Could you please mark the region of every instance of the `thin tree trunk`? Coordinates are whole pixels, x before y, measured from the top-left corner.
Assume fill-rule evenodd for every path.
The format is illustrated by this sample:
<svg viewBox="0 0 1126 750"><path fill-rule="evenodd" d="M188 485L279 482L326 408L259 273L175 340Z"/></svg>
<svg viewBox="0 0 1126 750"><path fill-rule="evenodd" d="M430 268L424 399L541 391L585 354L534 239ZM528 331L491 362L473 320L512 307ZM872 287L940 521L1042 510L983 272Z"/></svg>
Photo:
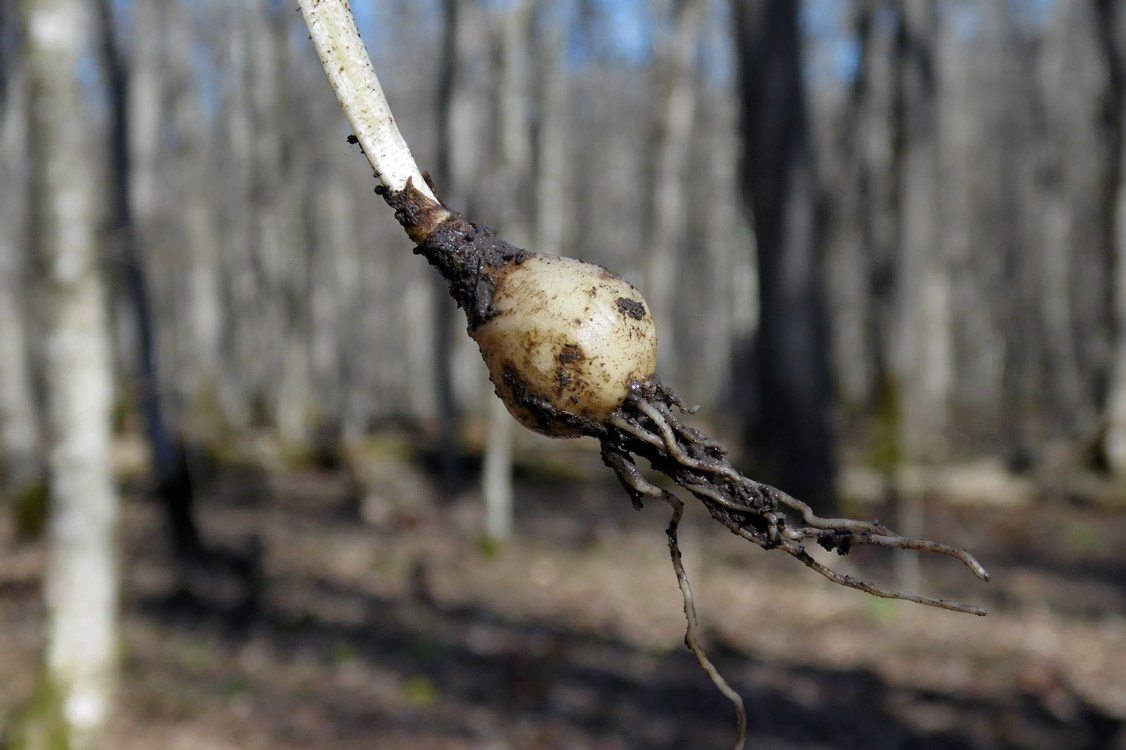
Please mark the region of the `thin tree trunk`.
<svg viewBox="0 0 1126 750"><path fill-rule="evenodd" d="M916 2L903 0L898 7L899 23L897 42L898 81L897 134L901 154L898 169L899 258L896 269L896 326L892 331L892 394L896 406L898 456L909 461L938 460L945 456L950 388L952 380L949 270L939 232L939 150L938 127L939 67L937 63L937 12L932 0ZM897 525L906 534L918 537L924 533L925 513L922 494L909 491L897 499ZM921 572L916 552L896 557L897 585L914 590L920 584Z"/></svg>
<svg viewBox="0 0 1126 750"><path fill-rule="evenodd" d="M132 303L137 332L136 380L138 387L137 400L150 453L153 488L163 505L167 520L173 552L180 563L198 559L203 550L193 512L194 494L182 446L168 428L162 404L157 362L156 323L151 303L148 280L135 229L135 215L147 230L143 236L152 242L157 234L158 217L153 215L160 197L156 193L159 182L146 175L147 192L143 197L132 189L133 170L130 158L131 102L140 109L159 113L159 102L145 101L143 95L156 95L160 88L146 90L131 98L126 68L118 50L113 23L113 13L109 0L100 0L98 6L102 64L106 73L111 114L109 152L111 182L109 227L124 268L127 293ZM158 125L160 117L150 114L151 124ZM137 33L150 33L154 29L141 27ZM155 162L147 165L155 173ZM155 154L147 154L148 158L155 161Z"/></svg>
<svg viewBox="0 0 1126 750"><path fill-rule="evenodd" d="M937 13L932 0L903 2L900 6L899 59L901 161L899 168L900 263L897 272L897 321L893 366L900 405L900 442L902 454L910 460L937 459L944 457L949 395L952 379L950 335L950 280L943 246L939 240L938 68L936 60Z"/></svg>
<svg viewBox="0 0 1126 750"><path fill-rule="evenodd" d="M254 65L257 97L255 103L255 156L258 187L255 192L261 199L258 235L263 244L260 248L270 303L270 337L278 351L278 381L272 392L276 425L283 440L292 445L308 446L313 438L315 417L311 387L309 341L310 257L304 246L300 193L304 181L297 166L298 152L294 142L294 118L278 117L278 113L293 111L289 39L293 14L272 4L261 10L252 28L256 40Z"/></svg>
<svg viewBox="0 0 1126 750"><path fill-rule="evenodd" d="M758 412L748 426L748 438L759 448L779 487L823 509L834 500L834 460L828 425L830 398L821 260L821 223L801 67L798 4L785 0L749 0L735 3L744 139L744 194L750 207L757 239L761 311L754 370Z"/></svg>
<svg viewBox="0 0 1126 750"><path fill-rule="evenodd" d="M219 385L219 402L226 424L235 429L244 429L250 426L263 399L262 388L263 372L261 292L255 270L252 205L253 178L252 159L254 134L249 92L251 85L248 16L251 10L239 3L224 8L224 68L221 115L224 170L221 174L221 189L227 197L220 218L226 250L221 257L225 310L238 320L238 325L224 328L222 378Z"/></svg>
<svg viewBox="0 0 1126 750"><path fill-rule="evenodd" d="M832 322L833 368L839 397L846 414L856 414L871 405L874 380L870 320L873 306L868 287L869 249L865 236L868 215L872 208L870 178L862 135L872 106L871 76L872 50L869 43L877 4L871 0L863 0L854 6L851 23L859 50L860 66L849 86L839 119L834 125L831 149L838 165L831 179L832 215L827 217L833 236L826 259L828 275L834 282L827 287Z"/></svg>
<svg viewBox="0 0 1126 750"><path fill-rule="evenodd" d="M1126 184L1126 149L1124 145L1124 125L1126 114L1126 14L1115 0L1094 0L1098 21L1099 40L1107 67L1107 88L1104 101L1104 131L1110 165L1104 187L1105 241L1112 250L1113 276L1111 291L1113 332L1110 373L1104 420L1103 453L1109 470L1116 475L1126 475Z"/></svg>
<svg viewBox="0 0 1126 750"><path fill-rule="evenodd" d="M1099 239L1091 230L1095 212L1087 213L1094 198L1096 176L1102 168L1093 139L1097 137L1091 103L1099 94L1095 82L1101 73L1094 68L1103 62L1096 58L1098 50L1091 42L1095 24L1090 3L1056 3L1043 43L1042 94L1047 116L1042 141L1044 165L1037 185L1045 187L1038 201L1040 226L1037 246L1040 286L1037 292L1038 313L1046 374L1047 416L1057 432L1069 437L1092 422L1092 404L1084 398L1083 352L1086 342L1077 336L1078 295L1095 297L1090 288L1079 288L1080 265L1076 259L1088 257L1089 248Z"/></svg>
<svg viewBox="0 0 1126 750"><path fill-rule="evenodd" d="M567 145L567 83L563 72L564 20L558 17L555 3L550 0L538 0L536 10L541 16L540 27L544 29L546 36L539 43L537 90L539 115L535 162L534 249L539 252L562 255L567 213L566 173Z"/></svg>
<svg viewBox="0 0 1126 750"><path fill-rule="evenodd" d="M696 82L693 72L705 4L700 0L674 0L670 33L655 65L659 72L656 87L659 93L656 138L652 152L657 161L647 223L644 291L654 320L662 334L661 346L658 351L658 370L669 383L677 383L675 329L673 315L679 252L687 224L687 197L686 170L696 104Z"/></svg>
<svg viewBox="0 0 1126 750"><path fill-rule="evenodd" d="M206 116L199 104L204 93L196 71L199 59L198 36L215 27L206 22L214 15L212 10L205 11L205 20L196 20L193 9L180 2L167 6L166 24L173 29L195 29L197 34L175 33L170 35L167 54L168 110L176 136L177 149L173 155L165 195L172 195L169 204L177 206L185 251L181 260L186 268L182 296L185 321L176 363L179 373L173 384L179 393L179 409L176 415L181 434L214 435L220 426L218 399L221 343L224 323L222 305L218 229L216 225L216 193L212 188L216 162Z"/></svg>
<svg viewBox="0 0 1126 750"><path fill-rule="evenodd" d="M4 197L0 204L0 453L3 457L3 490L8 502L23 507L37 490L45 489L39 416L33 386L28 324L29 310L23 291L28 276L26 202L27 169L31 168L27 156L27 87L19 49L8 49L6 44L0 60L3 89L0 104L0 193ZM7 44L14 35L8 29L2 29L9 35Z"/></svg>
<svg viewBox="0 0 1126 750"><path fill-rule="evenodd" d="M529 38L532 6L528 0L518 0L500 19L500 36L497 144L499 167L499 184L496 194L501 197L496 210L499 231L516 246L529 247L532 236L529 219L531 181L532 147L528 108ZM490 387L488 418L489 422L482 479L482 492L485 505L485 536L497 542L510 538L513 522L512 449L513 419L499 398L492 397Z"/></svg>
<svg viewBox="0 0 1126 750"><path fill-rule="evenodd" d="M22 730L17 746L93 748L110 715L116 671L118 572L115 548L118 500L110 469L112 382L108 324L96 242L94 159L102 144L91 128L80 64L90 46L86 31L92 27L87 4L81 0L34 0L26 3L31 90L34 230L47 317L44 368L48 398L48 456L51 510L45 580L48 625L45 681L39 699Z"/></svg>

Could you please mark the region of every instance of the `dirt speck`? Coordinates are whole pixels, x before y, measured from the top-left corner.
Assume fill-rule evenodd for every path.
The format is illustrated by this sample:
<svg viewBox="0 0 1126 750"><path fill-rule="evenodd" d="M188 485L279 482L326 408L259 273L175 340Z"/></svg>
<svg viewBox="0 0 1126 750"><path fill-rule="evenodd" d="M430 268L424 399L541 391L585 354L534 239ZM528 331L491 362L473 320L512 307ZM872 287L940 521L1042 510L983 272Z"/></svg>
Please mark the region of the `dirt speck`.
<svg viewBox="0 0 1126 750"><path fill-rule="evenodd" d="M615 303L619 311L623 314L635 320L643 320L647 312L645 306L642 302L624 297L619 297Z"/></svg>
<svg viewBox="0 0 1126 750"><path fill-rule="evenodd" d="M581 347L575 344L564 344L557 357L561 364L566 365L572 364L576 362L583 361L586 357Z"/></svg>

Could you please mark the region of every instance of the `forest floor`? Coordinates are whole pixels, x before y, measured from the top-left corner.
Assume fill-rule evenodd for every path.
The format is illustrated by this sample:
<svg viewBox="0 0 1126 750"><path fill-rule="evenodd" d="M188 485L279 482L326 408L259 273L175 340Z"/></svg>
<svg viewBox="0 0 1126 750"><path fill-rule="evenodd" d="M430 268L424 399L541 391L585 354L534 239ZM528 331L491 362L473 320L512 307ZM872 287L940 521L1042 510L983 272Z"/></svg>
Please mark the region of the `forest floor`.
<svg viewBox="0 0 1126 750"><path fill-rule="evenodd" d="M180 578L169 557L159 508L136 491L127 493L123 523L123 684L107 747L117 750L414 749L424 750L729 748L734 734L734 713L685 649L682 604L666 549L667 508L657 503L636 512L585 441L571 441L518 473L516 537L498 550L480 543L481 502L472 490L446 497L435 491L424 462L379 459L359 481L341 469L289 468L264 460L216 469L200 480L199 519L215 559ZM988 606L984 619L878 598L832 585L787 556L753 548L712 523L699 505L691 505L681 537L709 655L748 704L751 750L842 748L1107 748L1126 749L1126 507L1063 482L1040 482L1031 502L1016 506L927 499L926 534L977 552L995 578L985 585L951 560L925 561L923 590ZM42 646L41 545L14 542L5 520L0 530L0 723L30 694ZM849 571L889 582L893 552L861 549L835 561ZM887 506L848 507L865 517L892 517Z"/></svg>

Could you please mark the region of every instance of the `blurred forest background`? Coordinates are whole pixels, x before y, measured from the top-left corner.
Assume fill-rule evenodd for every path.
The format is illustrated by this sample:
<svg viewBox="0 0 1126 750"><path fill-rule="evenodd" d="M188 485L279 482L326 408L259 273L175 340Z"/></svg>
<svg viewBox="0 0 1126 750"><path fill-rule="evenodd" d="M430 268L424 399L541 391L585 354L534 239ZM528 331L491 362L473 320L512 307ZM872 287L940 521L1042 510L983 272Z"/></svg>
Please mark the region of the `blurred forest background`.
<svg viewBox="0 0 1126 750"><path fill-rule="evenodd" d="M1126 300L1115 273L1126 240L1122 156L1126 37L1116 2L908 2L815 2L804 3L800 21L812 181L800 189L816 241L804 274L814 276L822 315L829 429L850 459L896 463L994 455L1021 466L1042 461L1059 441L1091 448L1114 469L1126 469ZM89 92L87 123L106 144L81 167L99 174L104 265L112 287L115 360L122 407L158 394L172 430L205 442L250 429L271 428L290 446L359 439L380 423L435 425L451 414L472 422L488 412L486 373L443 292L378 200L294 10L284 3L175 2L107 3L111 17L82 65ZM730 7L717 1L506 3L355 3L402 130L448 202L525 245L605 264L641 286L660 321L662 378L728 428L738 430L765 409L753 373L772 364L756 354L762 282L740 168L739 70ZM25 94L18 27L8 7L3 29L5 129L3 252L5 454L11 467L34 464L27 410L38 401L28 354L39 340L27 248ZM132 269L139 265L147 291L156 382L139 379ZM128 189L128 228L114 205ZM802 91L781 91L777 101L800 98ZM126 228L136 250L122 250Z"/></svg>
<svg viewBox="0 0 1126 750"><path fill-rule="evenodd" d="M925 511L921 496L980 500L1012 537L992 551L1016 565L1032 541L1054 544L1059 497L1093 508L1067 554L1103 553L1089 596L1117 614L1102 643L1123 642L1121 486L1126 457L1126 6L1114 0L527 0L353 0L353 7L403 134L447 203L519 245L609 266L643 290L659 325L661 374L729 445L750 474L812 501L897 518L902 531L945 530L959 543L987 544L962 511ZM292 3L215 0L102 0L90 2L72 66L82 94L66 118L82 125L87 145L66 153L65 171L90 181L98 270L106 280L117 476L126 494L159 496L165 520L126 518L127 539L168 524L178 584L243 517L222 515L265 486L215 468L225 462L285 477L277 497L299 525L318 503L283 499L296 486L314 499L337 475L318 484L300 471L349 468L363 521L437 534L460 528L426 520L423 498L489 498L490 512L470 525L499 540L512 533L512 461L517 465L516 514L530 513L524 533L567 528L537 467L564 484L582 474L594 451L513 431L448 295L382 204ZM35 196L50 178L39 172L53 147L37 129L36 68L18 3L0 2L0 464L9 537L42 528L49 449L60 423L48 423L52 271L34 248L47 233ZM1099 700L1043 665L1005 680L1044 697L1029 720L1050 745L984 723L961 737L964 747L1094 747L1125 738L1126 686L1097 655L1085 655ZM957 725L918 723L922 734L850 724L833 730L872 747L912 747ZM563 647L518 628L505 669L545 691L521 659L552 662ZM554 582L568 558L536 557L518 529L508 564ZM610 747L681 745L613 724L584 727ZM423 617L455 629L480 617L435 606L413 572L401 574L403 590L438 608ZM367 656L355 632L331 631L332 668ZM262 550L252 544L245 604L261 612ZM401 712L431 704L434 676L406 684ZM867 662L862 678L806 674L813 685L840 678L861 692L887 676ZM705 686L688 698L711 707L681 723L724 721ZM1043 524L1015 525L1002 509L1044 508ZM728 655L772 648L727 632ZM1036 600L1046 583L1026 582L1001 602ZM575 746L531 722L539 747ZM1062 641L1093 643L1089 632L1044 626ZM292 747L339 745L296 728ZM763 666L741 680L761 691L775 678ZM374 649L414 643L406 625ZM126 571L127 592L161 588ZM284 747L286 740L255 735L241 746ZM802 698L786 694L782 715L801 716ZM396 601L395 587L372 594L371 608ZM909 562L893 574L917 585L920 572ZM776 747L813 747L783 732ZM164 742L130 725L141 746ZM481 669L472 647L459 669ZM620 710L652 712L645 697ZM950 689L961 697L977 673ZM427 546L418 556L450 560ZM575 680L574 691L606 685Z"/></svg>

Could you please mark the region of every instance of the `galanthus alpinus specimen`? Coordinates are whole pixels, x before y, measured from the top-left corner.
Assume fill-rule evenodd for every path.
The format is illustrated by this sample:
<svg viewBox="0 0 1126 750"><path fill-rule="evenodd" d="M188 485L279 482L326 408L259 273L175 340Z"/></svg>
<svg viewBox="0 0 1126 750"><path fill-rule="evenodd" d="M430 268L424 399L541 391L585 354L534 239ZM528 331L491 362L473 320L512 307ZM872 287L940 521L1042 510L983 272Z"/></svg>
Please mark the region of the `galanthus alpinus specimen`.
<svg viewBox="0 0 1126 750"><path fill-rule="evenodd" d="M514 417L527 427L554 437L591 436L600 442L603 462L613 471L637 509L649 498L667 502L674 511L666 534L687 620L686 644L709 677L736 707L738 726L735 748L745 745L746 717L741 699L716 670L698 643L696 612L676 537L684 506L682 499L648 481L635 463L637 456L702 502L712 517L736 535L766 549L780 549L835 583L878 595L983 616L981 608L900 591L891 591L834 570L815 560L805 548L809 541L842 554L861 544L932 552L957 558L984 581L990 577L981 564L966 551L930 541L901 537L880 523L817 517L806 504L777 489L745 477L727 462L725 446L681 420L690 411L656 376L656 332L649 310L638 290L608 269L572 259L540 254L511 246L486 226L474 224L444 205L419 169L397 127L345 0L299 0L302 13L332 86L379 183L377 188L422 256L446 279L451 295L466 315L469 335L478 343L497 393Z"/></svg>

